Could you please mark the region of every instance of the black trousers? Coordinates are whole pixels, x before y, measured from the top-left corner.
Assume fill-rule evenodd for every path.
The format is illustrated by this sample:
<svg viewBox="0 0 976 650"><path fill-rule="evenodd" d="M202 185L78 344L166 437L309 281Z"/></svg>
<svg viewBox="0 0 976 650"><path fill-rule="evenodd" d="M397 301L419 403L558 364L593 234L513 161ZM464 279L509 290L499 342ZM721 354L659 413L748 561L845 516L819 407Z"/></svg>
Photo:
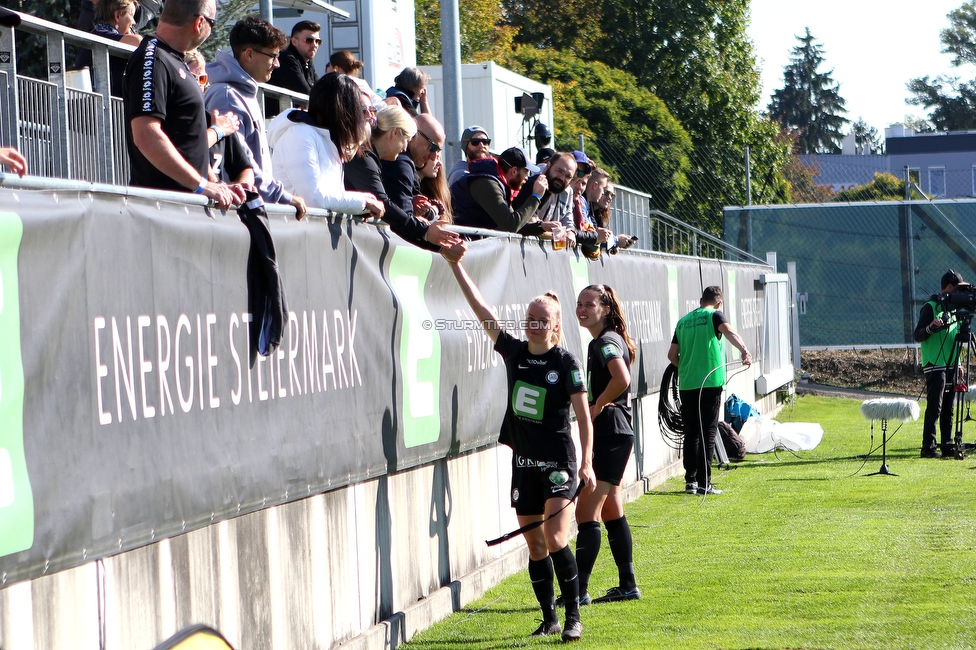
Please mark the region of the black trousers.
<svg viewBox="0 0 976 650"><path fill-rule="evenodd" d="M936 437L936 424L938 420L941 437L941 444L943 452L952 445L955 386L953 369L942 369L925 372L926 386L926 406L923 421L923 433L921 451L925 454L934 454L937 448Z"/></svg>
<svg viewBox="0 0 976 650"><path fill-rule="evenodd" d="M722 392L722 387L711 387L698 390L679 391L681 406L682 423L684 428L683 459L686 483L698 482L701 488L710 484L711 460L714 454L715 440L717 434Z"/></svg>

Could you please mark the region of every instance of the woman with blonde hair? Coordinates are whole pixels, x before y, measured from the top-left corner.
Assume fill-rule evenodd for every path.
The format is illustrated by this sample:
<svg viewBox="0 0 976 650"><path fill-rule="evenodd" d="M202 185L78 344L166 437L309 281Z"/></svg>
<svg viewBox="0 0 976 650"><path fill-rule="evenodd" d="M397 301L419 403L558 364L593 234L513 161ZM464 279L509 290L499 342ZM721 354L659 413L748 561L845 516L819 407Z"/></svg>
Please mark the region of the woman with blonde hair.
<svg viewBox="0 0 976 650"><path fill-rule="evenodd" d="M579 591L577 562L568 544L572 519L571 506L579 482L592 489L596 486L592 465L592 429L581 365L571 353L559 345L562 339L561 312L557 296L551 292L536 297L528 304L525 314L524 342L501 329L495 314L459 262L451 267L468 303L504 361L508 376L507 410L499 440L513 449L511 497L529 552L528 573L543 616L542 624L531 636L545 636L562 633L562 641L579 641L582 631L579 610ZM576 414L581 445L581 461L577 471L577 457L569 419L570 407ZM564 624L562 628L557 618L553 576L558 579L565 608Z"/></svg>
<svg viewBox="0 0 976 650"><path fill-rule="evenodd" d="M345 188L349 190L371 193L383 203L385 210L383 218L394 232L404 239L418 246L429 250L446 252L460 242L460 237L444 228L446 224L418 219L390 201L383 183L380 165L381 160L393 161L404 151L417 130L415 120L400 106L386 106L375 113L375 124L371 129L371 136L356 157L345 163ZM372 106L367 95L363 92L361 98L363 114L372 114Z"/></svg>

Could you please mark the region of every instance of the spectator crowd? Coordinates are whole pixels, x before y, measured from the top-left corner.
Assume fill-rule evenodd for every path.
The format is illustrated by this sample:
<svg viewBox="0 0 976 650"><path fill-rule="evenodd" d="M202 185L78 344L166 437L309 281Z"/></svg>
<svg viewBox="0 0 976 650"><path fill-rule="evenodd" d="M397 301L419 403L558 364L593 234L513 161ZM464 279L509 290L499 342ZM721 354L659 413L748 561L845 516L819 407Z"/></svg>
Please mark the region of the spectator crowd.
<svg viewBox="0 0 976 650"><path fill-rule="evenodd" d="M455 260L463 253L462 239L449 224L551 238L556 248L577 247L589 258L630 246L635 239L610 232L609 209L614 193L609 174L580 151L562 152L542 148L534 164L523 149L515 146L493 155L489 130L477 125L465 128L459 141L464 158L447 171L441 162L447 134L430 109L427 93L428 76L418 68L406 67L381 99L360 76L364 64L348 51L333 52L321 78L313 62L322 41L320 25L307 19L296 23L288 36L265 20L247 15L230 29L228 48L221 49L209 64L197 48L212 35L217 15L217 0L168 0L163 6L154 35L136 34L138 0L84 0L79 28L138 47L122 69L117 60L110 71L111 91L124 99L131 185L206 195L219 209L242 204L248 191L259 193L264 202L291 205L300 220L310 207L383 219L401 238ZM280 112L277 100L259 103L259 84L272 84L308 97L307 103ZM22 174L27 164L14 150L4 150L0 162ZM76 65L90 65L91 51L81 50Z"/></svg>

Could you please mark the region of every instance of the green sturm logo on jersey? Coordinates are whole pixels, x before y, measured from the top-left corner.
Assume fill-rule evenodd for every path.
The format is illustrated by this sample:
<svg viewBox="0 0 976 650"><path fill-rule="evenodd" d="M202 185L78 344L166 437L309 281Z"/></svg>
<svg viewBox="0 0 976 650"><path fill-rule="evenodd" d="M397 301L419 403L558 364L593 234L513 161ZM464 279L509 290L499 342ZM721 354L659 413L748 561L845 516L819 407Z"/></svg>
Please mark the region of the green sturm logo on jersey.
<svg viewBox="0 0 976 650"><path fill-rule="evenodd" d="M432 263L432 257L427 251L409 246L397 246L391 258L389 276L401 310L401 335L398 361L402 390L401 422L404 447L409 448L437 442L440 436L440 387L441 345L439 333L433 328L425 329L421 324L432 319L424 298L424 290Z"/></svg>
<svg viewBox="0 0 976 650"><path fill-rule="evenodd" d="M608 343L601 348L601 353L604 359L605 360L622 356L617 346L612 343Z"/></svg>
<svg viewBox="0 0 976 650"><path fill-rule="evenodd" d="M33 545L34 531L34 508L33 495L29 479L24 448L24 380L20 330L18 263L19 250L23 233L23 223L17 214L0 211L0 333L5 343L0 348L0 557L28 549Z"/></svg>
<svg viewBox="0 0 976 650"><path fill-rule="evenodd" d="M544 417L544 407L547 392L545 388L539 387L520 381L516 381L512 393L512 400L511 404L513 412L518 416L538 421L541 421Z"/></svg>

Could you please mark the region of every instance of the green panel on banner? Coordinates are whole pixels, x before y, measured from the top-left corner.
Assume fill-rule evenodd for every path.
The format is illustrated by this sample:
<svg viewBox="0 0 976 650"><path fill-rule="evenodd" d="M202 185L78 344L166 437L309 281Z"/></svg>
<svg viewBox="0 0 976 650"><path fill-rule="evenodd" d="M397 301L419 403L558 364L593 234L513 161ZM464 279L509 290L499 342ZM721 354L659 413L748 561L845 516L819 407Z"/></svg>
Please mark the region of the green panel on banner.
<svg viewBox="0 0 976 650"><path fill-rule="evenodd" d="M734 270L729 270L727 273L728 280L726 294L724 298L724 304L722 309L728 318L730 326L734 330L738 331L737 316L736 279L736 275Z"/></svg>
<svg viewBox="0 0 976 650"><path fill-rule="evenodd" d="M574 290L574 295L569 297L565 303L567 307L563 309L564 328L567 317L576 323L579 331L581 346L580 357L585 363L589 343L592 339L588 330L580 325L575 316L575 309L577 298L582 290L590 285L588 263L586 259L581 256L577 257L573 256L570 261L570 265Z"/></svg>
<svg viewBox="0 0 976 650"><path fill-rule="evenodd" d="M34 508L33 495L29 479L24 449L24 379L21 346L18 266L19 251L23 233L23 223L17 214L0 211L0 336L5 343L0 348L0 557L28 549L33 545L34 529Z"/></svg>
<svg viewBox="0 0 976 650"><path fill-rule="evenodd" d="M401 309L401 331L399 364L403 395L402 422L404 447L409 448L436 442L440 435L439 397L440 393L441 345L439 334L433 327L433 319L425 301L424 292L433 259L429 252L415 247L399 246L395 249L390 265L390 279Z"/></svg>

